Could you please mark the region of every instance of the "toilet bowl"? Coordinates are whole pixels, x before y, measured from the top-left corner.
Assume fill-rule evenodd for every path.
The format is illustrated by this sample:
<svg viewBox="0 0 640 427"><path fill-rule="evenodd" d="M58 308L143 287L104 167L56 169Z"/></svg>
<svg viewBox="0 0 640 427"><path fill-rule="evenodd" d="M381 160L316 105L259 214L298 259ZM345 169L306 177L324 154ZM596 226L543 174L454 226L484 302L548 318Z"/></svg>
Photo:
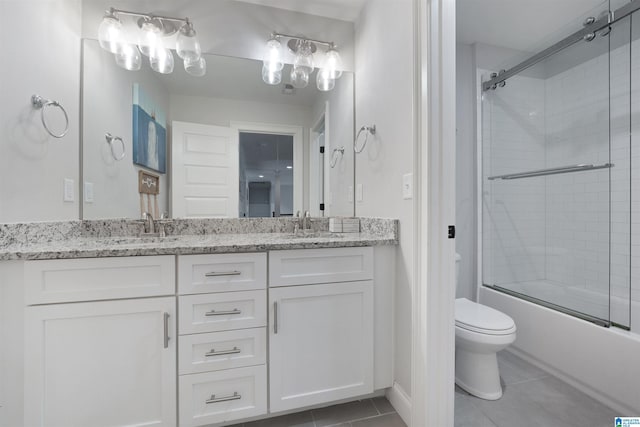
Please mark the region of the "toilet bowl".
<svg viewBox="0 0 640 427"><path fill-rule="evenodd" d="M502 312L464 298L460 298L455 300L455 381L457 385L469 393L480 398L488 400L498 400L502 395L502 391L496 353L514 342L516 337L516 327L512 318ZM456 286L458 282L460 255L456 253Z"/></svg>
<svg viewBox="0 0 640 427"><path fill-rule="evenodd" d="M502 391L496 353L514 342L516 337L516 329L514 321L507 315L489 307L476 303L464 298L460 298L455 301L455 343L456 347L455 376L456 384L472 395L489 400L498 400L502 395Z"/></svg>

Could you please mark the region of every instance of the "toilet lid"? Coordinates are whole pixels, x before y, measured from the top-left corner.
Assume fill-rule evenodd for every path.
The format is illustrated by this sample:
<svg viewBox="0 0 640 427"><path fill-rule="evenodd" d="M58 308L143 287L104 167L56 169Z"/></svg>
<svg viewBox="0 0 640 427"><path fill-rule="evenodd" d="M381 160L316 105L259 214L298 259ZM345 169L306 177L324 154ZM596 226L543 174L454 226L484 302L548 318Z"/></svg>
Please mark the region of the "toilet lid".
<svg viewBox="0 0 640 427"><path fill-rule="evenodd" d="M512 318L505 314L499 311L484 305L473 302L465 298L458 298L455 303L455 316L456 326L473 331L488 334L509 334L515 332L515 324Z"/></svg>

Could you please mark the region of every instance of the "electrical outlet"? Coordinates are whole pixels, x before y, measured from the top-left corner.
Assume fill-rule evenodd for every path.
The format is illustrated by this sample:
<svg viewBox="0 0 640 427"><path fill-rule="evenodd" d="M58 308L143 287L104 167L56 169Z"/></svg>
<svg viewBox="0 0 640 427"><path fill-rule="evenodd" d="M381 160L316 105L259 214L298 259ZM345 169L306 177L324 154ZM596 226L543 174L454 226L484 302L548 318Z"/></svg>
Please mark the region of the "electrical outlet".
<svg viewBox="0 0 640 427"><path fill-rule="evenodd" d="M413 177L412 173L407 173L409 174L404 174L402 178L402 193L403 199L412 199L413 197Z"/></svg>
<svg viewBox="0 0 640 427"><path fill-rule="evenodd" d="M363 184L357 184L356 187L356 201L359 202L363 202L364 199L363 194Z"/></svg>
<svg viewBox="0 0 640 427"><path fill-rule="evenodd" d="M94 201L94 190L93 183L89 182L85 182L84 187L84 199L85 203L93 203Z"/></svg>
<svg viewBox="0 0 640 427"><path fill-rule="evenodd" d="M75 200L75 196L74 181L73 179L66 178L64 179L63 192L63 201L66 202L72 202Z"/></svg>

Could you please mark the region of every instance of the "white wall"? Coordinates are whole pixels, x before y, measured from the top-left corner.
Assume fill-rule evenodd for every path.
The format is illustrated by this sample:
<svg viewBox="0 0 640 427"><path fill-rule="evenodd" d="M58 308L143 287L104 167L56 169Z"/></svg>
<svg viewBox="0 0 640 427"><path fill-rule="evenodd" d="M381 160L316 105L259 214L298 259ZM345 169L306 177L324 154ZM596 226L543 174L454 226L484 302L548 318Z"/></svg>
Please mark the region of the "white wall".
<svg viewBox="0 0 640 427"><path fill-rule="evenodd" d="M376 138L369 138L369 143L363 152L356 156L356 184L363 184L363 202L356 202L356 215L365 216L399 218L400 222L400 244L397 251L397 265L395 289L395 381L408 395L411 390L411 290L413 263L413 200L403 200L401 191L403 174L412 173L413 169L414 112L413 107L413 49L412 4L411 0L370 0L365 6L356 24L356 129L363 125L377 125Z"/></svg>
<svg viewBox="0 0 640 427"><path fill-rule="evenodd" d="M0 93L2 97L0 104L0 222L12 222L79 219L78 193L79 166L79 93L81 6L80 0L2 0L0 4L0 49L4 59L0 68ZM47 135L40 121L40 111L32 109L30 100L33 93L58 101L67 109L70 124L68 133L60 140ZM63 178L72 178L75 183L75 202L63 202ZM64 127L59 112L47 109L49 119L58 131Z"/></svg>
<svg viewBox="0 0 640 427"><path fill-rule="evenodd" d="M112 54L105 51L93 40L84 40L83 97L83 181L92 183L94 188L94 203L85 202L83 208L83 219L119 218L137 218L141 217L138 187L138 172L141 168L134 165L132 157L133 129L132 103L133 99L133 84L138 83L145 92L164 113L167 118L167 159L171 154L170 139L169 93L150 68L144 67L139 71L133 72L122 69L116 65ZM119 161L114 159L104 137L106 132L122 137L125 143L125 157ZM160 175L159 214L168 210L168 163L166 174L159 174L154 171L150 172ZM118 154L121 149L119 143L114 143Z"/></svg>
<svg viewBox="0 0 640 427"><path fill-rule="evenodd" d="M469 45L458 44L456 55L456 180L456 252L461 254L461 258L456 297L476 300L477 266L477 145L475 120L476 122L476 76L473 47Z"/></svg>
<svg viewBox="0 0 640 427"><path fill-rule="evenodd" d="M354 127L354 82L353 75L343 74L332 91L323 93L323 96L319 97L313 108L311 127L325 111L325 102L329 103L329 119L325 124L325 186L328 181L328 191L325 187L325 201L326 207L325 216L353 216L354 212L353 186L354 176L354 153L353 149ZM344 154L338 157L335 166L331 169L330 164L333 154L333 149L344 147Z"/></svg>

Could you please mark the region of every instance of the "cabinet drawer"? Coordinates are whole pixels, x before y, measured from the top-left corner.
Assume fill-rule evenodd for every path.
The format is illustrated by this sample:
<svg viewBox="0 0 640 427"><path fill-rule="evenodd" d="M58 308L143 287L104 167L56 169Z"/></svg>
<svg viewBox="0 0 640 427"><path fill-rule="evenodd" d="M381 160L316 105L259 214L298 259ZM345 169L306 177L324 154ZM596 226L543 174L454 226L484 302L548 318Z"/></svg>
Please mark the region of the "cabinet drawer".
<svg viewBox="0 0 640 427"><path fill-rule="evenodd" d="M267 395L266 366L262 366L232 369L215 372L179 376L179 403L180 427L191 427L226 422L266 414L267 410Z"/></svg>
<svg viewBox="0 0 640 427"><path fill-rule="evenodd" d="M25 261L24 266L25 290L25 298L28 305L55 303L156 296L175 295L175 257L171 255L159 256L121 257Z"/></svg>
<svg viewBox="0 0 640 427"><path fill-rule="evenodd" d="M243 367L261 365L266 363L266 328L258 328L221 332L179 336L179 375L186 374L204 372Z"/></svg>
<svg viewBox="0 0 640 427"><path fill-rule="evenodd" d="M187 334L205 332L213 332L266 326L266 290L260 291L234 292L228 293L179 296L179 334Z"/></svg>
<svg viewBox="0 0 640 427"><path fill-rule="evenodd" d="M359 247L355 248L337 248L272 251L269 255L269 287L354 281L367 280L373 279L373 249L369 247Z"/></svg>
<svg viewBox="0 0 640 427"><path fill-rule="evenodd" d="M178 256L179 294L185 294L253 290L266 288L266 253L252 253L248 254L197 255Z"/></svg>

